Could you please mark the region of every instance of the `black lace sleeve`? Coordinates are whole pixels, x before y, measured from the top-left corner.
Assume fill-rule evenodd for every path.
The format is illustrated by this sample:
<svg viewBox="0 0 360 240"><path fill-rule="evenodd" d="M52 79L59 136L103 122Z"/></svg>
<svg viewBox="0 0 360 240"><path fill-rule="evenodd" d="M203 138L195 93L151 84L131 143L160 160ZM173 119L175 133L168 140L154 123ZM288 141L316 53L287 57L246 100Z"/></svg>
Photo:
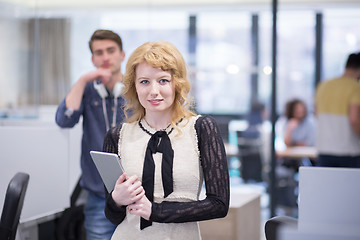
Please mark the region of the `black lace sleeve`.
<svg viewBox="0 0 360 240"><path fill-rule="evenodd" d="M111 196L111 194L108 194L107 196L105 210L105 214L108 219L114 224L117 225L121 223L124 219L126 215L126 206L120 207L118 207L114 201ZM112 128L106 133L104 141L103 150L105 152L114 153L118 154L118 143L121 127L122 126L118 127Z"/></svg>
<svg viewBox="0 0 360 240"><path fill-rule="evenodd" d="M120 134L121 126L116 127L112 128L106 133L104 140L103 148L103 152L116 153L117 155L118 151L118 142Z"/></svg>
<svg viewBox="0 0 360 240"><path fill-rule="evenodd" d="M172 222L176 223L198 221L224 217L226 216L229 208L229 197L230 193L229 188L229 178L226 155L224 145L216 123L211 117L206 116L198 119L195 126L198 137L200 155L204 176L206 191L206 199L192 202L171 202L153 203L152 208L152 213L149 219L156 222L168 223Z"/></svg>

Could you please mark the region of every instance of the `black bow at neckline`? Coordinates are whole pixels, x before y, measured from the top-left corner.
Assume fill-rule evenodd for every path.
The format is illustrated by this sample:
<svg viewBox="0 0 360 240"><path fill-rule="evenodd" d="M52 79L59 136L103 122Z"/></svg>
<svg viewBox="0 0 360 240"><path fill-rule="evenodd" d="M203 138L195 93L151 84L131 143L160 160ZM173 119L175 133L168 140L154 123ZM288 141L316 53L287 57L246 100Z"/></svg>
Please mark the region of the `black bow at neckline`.
<svg viewBox="0 0 360 240"><path fill-rule="evenodd" d="M154 194L155 163L152 155L158 152L162 153L162 163L161 168L162 180L164 192L164 199L173 192L173 160L174 154L168 134L172 132L172 128L169 133L166 133L164 130L158 131L153 134L146 130L139 121L140 128L152 136L148 142L146 150L143 169L142 181L142 185L145 191L146 196L150 202L153 202ZM146 219L141 218L140 227L141 230L147 227L152 225L152 221L144 220Z"/></svg>

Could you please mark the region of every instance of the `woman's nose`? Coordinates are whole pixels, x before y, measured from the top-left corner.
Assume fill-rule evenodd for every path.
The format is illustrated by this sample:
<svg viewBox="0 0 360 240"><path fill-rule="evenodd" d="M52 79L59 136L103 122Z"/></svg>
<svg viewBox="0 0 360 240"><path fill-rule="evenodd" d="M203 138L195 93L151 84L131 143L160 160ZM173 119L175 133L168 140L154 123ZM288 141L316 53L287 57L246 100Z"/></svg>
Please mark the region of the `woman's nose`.
<svg viewBox="0 0 360 240"><path fill-rule="evenodd" d="M150 93L153 95L157 95L159 92L159 87L157 83L155 82L151 84L151 88Z"/></svg>

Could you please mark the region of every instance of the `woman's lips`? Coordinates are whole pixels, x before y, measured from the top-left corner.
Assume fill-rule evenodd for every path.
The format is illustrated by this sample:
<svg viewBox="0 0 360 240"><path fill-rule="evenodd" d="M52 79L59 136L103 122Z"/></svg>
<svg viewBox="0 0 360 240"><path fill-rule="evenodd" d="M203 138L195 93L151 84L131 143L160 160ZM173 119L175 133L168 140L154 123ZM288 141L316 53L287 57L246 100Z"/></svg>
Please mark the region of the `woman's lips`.
<svg viewBox="0 0 360 240"><path fill-rule="evenodd" d="M160 102L164 100L161 99L156 99L152 100L148 100L149 102L150 103L154 105L156 105L160 104Z"/></svg>

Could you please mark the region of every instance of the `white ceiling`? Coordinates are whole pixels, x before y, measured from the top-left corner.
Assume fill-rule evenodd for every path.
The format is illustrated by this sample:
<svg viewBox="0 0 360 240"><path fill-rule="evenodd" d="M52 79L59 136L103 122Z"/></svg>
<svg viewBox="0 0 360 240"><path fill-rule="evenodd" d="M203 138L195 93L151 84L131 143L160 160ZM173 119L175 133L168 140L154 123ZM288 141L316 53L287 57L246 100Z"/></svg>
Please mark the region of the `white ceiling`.
<svg viewBox="0 0 360 240"><path fill-rule="evenodd" d="M100 0L102 1L96 0L0 0L0 1L7 2L33 8L53 9L58 8L74 9L75 8L124 8L169 7L200 7L223 6L259 5L271 5L272 0ZM279 5L318 5L337 5L341 4L341 6L347 5L360 4L360 0L278 0Z"/></svg>

